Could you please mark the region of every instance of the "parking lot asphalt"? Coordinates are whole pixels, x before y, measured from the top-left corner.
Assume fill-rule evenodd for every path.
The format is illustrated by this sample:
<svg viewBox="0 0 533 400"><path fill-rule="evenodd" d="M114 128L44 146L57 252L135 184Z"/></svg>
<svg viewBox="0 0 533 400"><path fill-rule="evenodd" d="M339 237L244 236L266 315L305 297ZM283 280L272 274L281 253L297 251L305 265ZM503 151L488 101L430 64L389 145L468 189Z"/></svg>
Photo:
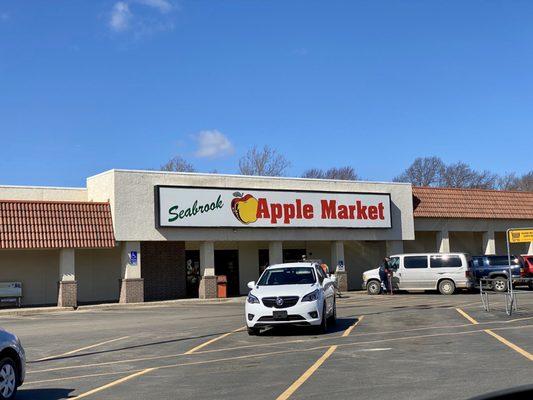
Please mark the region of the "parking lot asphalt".
<svg viewBox="0 0 533 400"><path fill-rule="evenodd" d="M0 318L0 325L19 336L26 350L28 360L26 382L19 390L18 399L62 399L71 398L104 399L310 399L331 396L337 399L465 399L488 392L532 383L533 349L533 292L525 292L519 296L519 310L511 316L506 315L502 296L492 295L492 311L487 313L482 308L478 294L460 294L445 296L434 294L405 294L370 296L360 293L351 293L337 301L338 323L322 336L303 328L269 330L258 336L248 336L244 328L244 300L225 303L181 303L122 308L116 307Z"/></svg>

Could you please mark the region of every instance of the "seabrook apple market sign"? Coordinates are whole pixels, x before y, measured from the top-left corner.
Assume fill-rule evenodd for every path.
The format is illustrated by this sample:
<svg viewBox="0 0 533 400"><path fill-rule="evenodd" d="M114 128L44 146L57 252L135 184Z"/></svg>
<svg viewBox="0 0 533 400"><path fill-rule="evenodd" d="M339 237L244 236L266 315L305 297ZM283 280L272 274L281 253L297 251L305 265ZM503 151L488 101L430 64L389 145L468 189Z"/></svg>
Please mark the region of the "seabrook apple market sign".
<svg viewBox="0 0 533 400"><path fill-rule="evenodd" d="M194 187L178 187L156 186L157 223L159 227L278 227L305 228L313 227L332 228L391 228L390 194L331 192L238 189L225 189Z"/></svg>

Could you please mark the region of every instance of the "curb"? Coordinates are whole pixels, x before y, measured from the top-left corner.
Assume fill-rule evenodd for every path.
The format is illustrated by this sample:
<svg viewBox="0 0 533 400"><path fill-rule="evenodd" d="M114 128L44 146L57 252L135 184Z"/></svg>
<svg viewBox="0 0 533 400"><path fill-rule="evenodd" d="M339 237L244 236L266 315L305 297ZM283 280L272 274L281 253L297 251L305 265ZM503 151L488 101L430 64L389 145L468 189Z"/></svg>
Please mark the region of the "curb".
<svg viewBox="0 0 533 400"><path fill-rule="evenodd" d="M50 307L23 308L17 309L12 309L0 310L0 318L6 316L17 316L32 315L52 313L61 312L67 312L76 310L72 307L54 307L52 306Z"/></svg>
<svg viewBox="0 0 533 400"><path fill-rule="evenodd" d="M132 303L108 303L89 305L83 305L76 308L72 307L34 307L0 310L0 317L35 315L62 312L71 312L79 310L82 311L119 309L153 308L165 306L178 305L182 304L187 305L227 304L233 304L244 303L246 297L240 297L231 298L201 299L181 299L160 301Z"/></svg>

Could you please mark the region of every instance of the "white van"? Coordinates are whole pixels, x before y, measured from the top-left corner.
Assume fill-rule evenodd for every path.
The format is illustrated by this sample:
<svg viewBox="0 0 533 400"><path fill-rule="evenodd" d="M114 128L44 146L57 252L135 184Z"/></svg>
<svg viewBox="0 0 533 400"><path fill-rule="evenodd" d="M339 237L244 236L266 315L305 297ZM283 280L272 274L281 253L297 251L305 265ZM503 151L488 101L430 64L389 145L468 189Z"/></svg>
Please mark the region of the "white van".
<svg viewBox="0 0 533 400"><path fill-rule="evenodd" d="M416 254L400 254L390 256L390 263L394 270L392 283L394 289L410 291L437 290L443 294L450 295L454 293L456 289L465 289L473 287L468 268L469 264L469 256L463 253L418 253ZM381 285L378 268L363 272L363 289L367 290L369 294L373 295L381 293Z"/></svg>

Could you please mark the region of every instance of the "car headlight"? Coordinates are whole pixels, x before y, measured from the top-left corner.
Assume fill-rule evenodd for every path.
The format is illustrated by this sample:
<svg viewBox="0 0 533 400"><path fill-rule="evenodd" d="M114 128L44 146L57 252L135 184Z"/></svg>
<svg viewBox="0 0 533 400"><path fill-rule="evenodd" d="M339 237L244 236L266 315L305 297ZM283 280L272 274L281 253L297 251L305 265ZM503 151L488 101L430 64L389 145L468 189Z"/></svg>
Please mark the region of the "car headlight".
<svg viewBox="0 0 533 400"><path fill-rule="evenodd" d="M366 273L363 273L362 277L364 282L365 281L367 280L367 276Z"/></svg>
<svg viewBox="0 0 533 400"><path fill-rule="evenodd" d="M251 304L255 303L259 304L259 299L255 296L250 293L249 293L247 298L247 302Z"/></svg>
<svg viewBox="0 0 533 400"><path fill-rule="evenodd" d="M317 289L310 293L309 293L303 297L301 301L303 302L314 301L318 300L320 291Z"/></svg>

